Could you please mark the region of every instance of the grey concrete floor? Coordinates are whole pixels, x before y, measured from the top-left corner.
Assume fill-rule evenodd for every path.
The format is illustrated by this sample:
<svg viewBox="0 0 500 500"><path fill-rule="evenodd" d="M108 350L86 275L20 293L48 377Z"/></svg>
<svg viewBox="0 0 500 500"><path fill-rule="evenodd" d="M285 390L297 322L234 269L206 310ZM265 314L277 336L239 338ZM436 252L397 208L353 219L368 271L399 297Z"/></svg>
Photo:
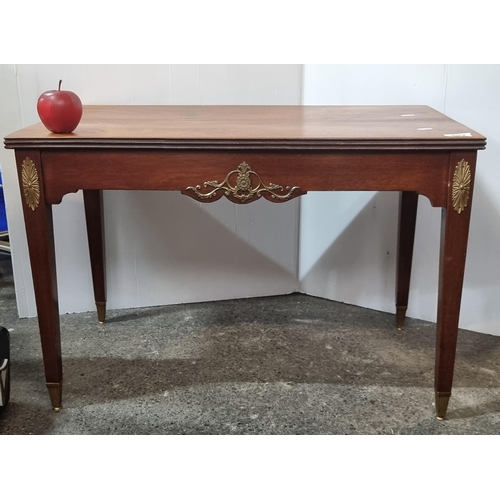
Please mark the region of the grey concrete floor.
<svg viewBox="0 0 500 500"><path fill-rule="evenodd" d="M107 324L99 325L94 313L62 315L61 322L64 377L63 409L57 414L51 408L45 385L36 319L18 319L10 262L7 256L0 256L0 323L11 331L12 383L10 405L0 417L0 434L352 434L500 434L500 337L465 331L459 333L454 388L446 422L434 418L433 376L435 324L409 319L403 332L396 331L394 315L298 294L285 296L125 310L109 311Z"/></svg>

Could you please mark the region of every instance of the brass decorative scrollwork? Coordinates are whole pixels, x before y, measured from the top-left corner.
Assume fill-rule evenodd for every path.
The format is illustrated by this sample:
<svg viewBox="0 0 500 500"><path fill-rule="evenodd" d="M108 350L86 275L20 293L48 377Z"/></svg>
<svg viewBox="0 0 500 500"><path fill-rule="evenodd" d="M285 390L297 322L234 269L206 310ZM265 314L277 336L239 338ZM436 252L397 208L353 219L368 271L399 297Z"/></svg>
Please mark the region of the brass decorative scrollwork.
<svg viewBox="0 0 500 500"><path fill-rule="evenodd" d="M21 174L23 190L27 205L34 211L38 207L40 198L40 188L39 179L36 167L34 163L30 158L27 158L23 161Z"/></svg>
<svg viewBox="0 0 500 500"><path fill-rule="evenodd" d="M468 162L462 159L455 168L452 185L452 204L454 209L460 214L466 207L470 196L471 174L471 170Z"/></svg>
<svg viewBox="0 0 500 500"><path fill-rule="evenodd" d="M184 193L196 199L196 197L201 201L214 201L224 195L232 201L241 203L254 201L262 196L271 201L280 202L286 201L305 193L296 186L292 187L288 186L284 187L280 185L272 183L265 185L258 173L257 175L246 162L242 162L236 169L229 172L223 182L219 182L216 180L203 182L203 187L199 185L187 187Z"/></svg>

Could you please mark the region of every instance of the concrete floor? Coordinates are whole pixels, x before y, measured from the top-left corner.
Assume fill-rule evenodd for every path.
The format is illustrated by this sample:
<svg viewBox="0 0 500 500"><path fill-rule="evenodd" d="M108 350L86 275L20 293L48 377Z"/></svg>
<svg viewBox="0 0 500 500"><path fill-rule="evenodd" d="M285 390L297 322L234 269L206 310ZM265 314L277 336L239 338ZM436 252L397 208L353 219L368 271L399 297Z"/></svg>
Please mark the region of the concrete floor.
<svg viewBox="0 0 500 500"><path fill-rule="evenodd" d="M12 383L10 404L0 419L0 434L401 434L500 434L500 337L460 330L453 392L446 422L434 418L433 372L435 324L409 319L403 332L397 332L393 315L298 294L285 296L127 310L109 311L107 324L99 325L93 313L62 315L61 322L64 371L63 408L59 413L52 412L45 384L36 319L18 319L9 257L0 255L0 324L11 330Z"/></svg>

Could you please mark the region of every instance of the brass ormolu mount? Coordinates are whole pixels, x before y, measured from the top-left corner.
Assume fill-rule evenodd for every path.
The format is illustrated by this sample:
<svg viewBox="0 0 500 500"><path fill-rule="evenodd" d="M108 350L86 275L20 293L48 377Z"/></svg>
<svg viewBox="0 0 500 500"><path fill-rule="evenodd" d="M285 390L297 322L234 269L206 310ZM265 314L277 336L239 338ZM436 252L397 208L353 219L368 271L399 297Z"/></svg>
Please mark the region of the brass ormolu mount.
<svg viewBox="0 0 500 500"><path fill-rule="evenodd" d="M231 201L235 203L250 203L262 197L274 202L284 202L306 193L297 186L288 186L284 187L280 185L272 183L266 184L261 179L260 175L253 171L250 166L244 161L236 169L229 172L223 182L214 181L205 181L203 185L189 186L181 193L203 202L213 202L225 196Z"/></svg>
<svg viewBox="0 0 500 500"><path fill-rule="evenodd" d="M459 214L465 210L470 196L471 179L472 179L470 166L464 158L456 165L453 178L452 189L452 204L454 209Z"/></svg>
<svg viewBox="0 0 500 500"><path fill-rule="evenodd" d="M36 167L33 161L27 157L22 164L21 176L22 186L26 204L34 211L38 207L40 200L40 183Z"/></svg>

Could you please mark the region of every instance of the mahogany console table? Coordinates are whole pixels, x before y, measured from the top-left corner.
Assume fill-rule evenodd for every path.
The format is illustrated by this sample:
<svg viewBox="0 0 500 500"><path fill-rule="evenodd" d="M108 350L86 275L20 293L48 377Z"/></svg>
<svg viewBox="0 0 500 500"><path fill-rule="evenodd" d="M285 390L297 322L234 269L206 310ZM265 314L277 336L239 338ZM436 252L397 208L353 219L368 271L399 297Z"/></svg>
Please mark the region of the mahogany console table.
<svg viewBox="0 0 500 500"><path fill-rule="evenodd" d="M486 148L485 137L426 106L85 106L82 121L73 134L53 135L41 123L25 128L5 138L5 147L15 150L34 285L46 380L53 408L60 409L62 402L62 364L52 216L52 205L60 203L65 194L83 190L94 289L99 321L104 322L106 301L101 190L177 190L201 202L213 202L224 196L233 202L246 204L263 198L279 204L310 191L354 190L400 191L400 201L396 293L396 327L402 329L407 307L418 195L426 196L433 206L442 208L442 226L435 368L436 415L441 419L445 417L451 391L477 150Z"/></svg>

